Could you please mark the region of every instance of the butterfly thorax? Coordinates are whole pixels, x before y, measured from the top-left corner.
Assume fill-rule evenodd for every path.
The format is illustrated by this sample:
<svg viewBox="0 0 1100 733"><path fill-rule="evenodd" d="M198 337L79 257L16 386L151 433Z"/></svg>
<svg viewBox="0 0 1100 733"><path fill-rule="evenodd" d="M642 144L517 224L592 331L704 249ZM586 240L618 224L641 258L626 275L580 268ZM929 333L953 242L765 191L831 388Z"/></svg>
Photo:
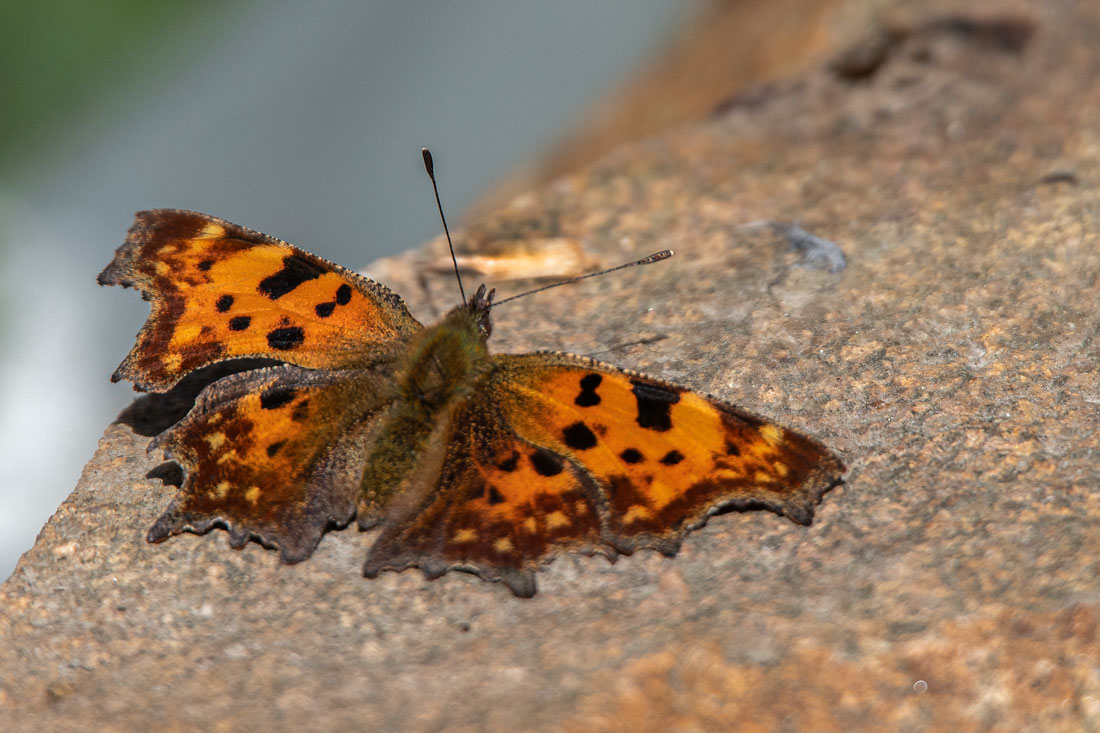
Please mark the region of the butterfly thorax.
<svg viewBox="0 0 1100 733"><path fill-rule="evenodd" d="M396 401L409 416L430 417L455 400L464 397L473 382L489 367L489 355L486 343L489 334L484 326L486 314L472 305L456 307L436 325L426 328L413 337L403 357L396 381Z"/></svg>

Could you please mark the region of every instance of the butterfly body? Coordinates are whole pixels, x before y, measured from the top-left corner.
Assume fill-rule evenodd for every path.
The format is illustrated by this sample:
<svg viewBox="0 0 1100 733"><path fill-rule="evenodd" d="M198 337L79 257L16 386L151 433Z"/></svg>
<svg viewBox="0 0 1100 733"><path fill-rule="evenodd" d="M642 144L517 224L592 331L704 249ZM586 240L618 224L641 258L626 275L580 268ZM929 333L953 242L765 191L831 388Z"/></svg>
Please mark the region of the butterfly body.
<svg viewBox="0 0 1100 733"><path fill-rule="evenodd" d="M161 210L139 213L129 236L98 280L140 288L152 303L152 315L113 379L130 378L138 388L165 391L188 373L221 361L257 357L282 363L221 378L205 388L186 417L156 438L153 443L184 470L177 497L148 533L151 541L225 525L236 548L253 539L280 550L284 562L307 559L327 529L357 521L361 529L381 526L363 569L366 576L416 566L432 578L455 568L505 583L520 597L535 594L534 570L560 553L576 551L613 558L645 547L675 555L685 534L724 508L766 508L807 525L822 494L841 480L844 464L821 443L728 404L660 380L568 353L490 354L492 293L483 288L433 326L423 327L409 313L400 298L376 283L271 237L193 211Z"/></svg>
<svg viewBox="0 0 1100 733"><path fill-rule="evenodd" d="M359 488L361 503L358 522L361 529L373 527L384 518L383 512L394 496L408 491L406 485L415 475L417 466L436 465L442 457L439 453L447 429L459 404L467 398L481 376L491 365L487 344L490 329L488 317L489 301L484 299L482 287L470 305L455 308L438 324L424 329L411 339L394 373L392 393L387 396L388 407L376 429L376 438L366 462Z"/></svg>

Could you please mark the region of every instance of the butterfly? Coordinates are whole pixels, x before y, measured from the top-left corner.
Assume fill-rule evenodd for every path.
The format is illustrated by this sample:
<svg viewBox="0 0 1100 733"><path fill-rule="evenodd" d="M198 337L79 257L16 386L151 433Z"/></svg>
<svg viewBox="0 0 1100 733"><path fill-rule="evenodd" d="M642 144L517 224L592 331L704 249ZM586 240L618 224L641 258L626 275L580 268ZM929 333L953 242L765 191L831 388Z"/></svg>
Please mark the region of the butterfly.
<svg viewBox="0 0 1100 733"><path fill-rule="evenodd" d="M129 380L141 391L166 392L186 376L223 361L263 358L265 365L222 377L204 387L187 415L155 437L151 445L182 470L177 495L148 532L149 542L225 526L234 549L256 539L292 564L309 558L326 531L356 521L361 529L380 528L362 571L366 576L418 566L430 579L458 569L504 583L519 597L536 594L535 570L563 552L599 553L610 559L647 547L674 556L686 534L723 508L766 508L807 526L822 495L841 480L843 462L821 443L732 405L677 385L585 357L562 353L490 354L492 293L484 286L430 327L413 318L402 299L380 284L272 237L200 213L163 209L141 212L98 283L138 288L151 303L151 314L111 381Z"/></svg>

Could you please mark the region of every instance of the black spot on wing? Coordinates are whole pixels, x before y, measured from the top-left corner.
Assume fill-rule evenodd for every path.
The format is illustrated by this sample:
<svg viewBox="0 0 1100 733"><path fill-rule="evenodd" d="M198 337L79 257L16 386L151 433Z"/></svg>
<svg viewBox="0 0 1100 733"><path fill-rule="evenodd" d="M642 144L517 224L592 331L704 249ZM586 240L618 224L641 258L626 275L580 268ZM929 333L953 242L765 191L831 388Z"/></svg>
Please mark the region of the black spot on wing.
<svg viewBox="0 0 1100 733"><path fill-rule="evenodd" d="M635 464L643 462L645 459L644 455L636 449L632 448L628 448L621 452L620 456L627 464Z"/></svg>
<svg viewBox="0 0 1100 733"><path fill-rule="evenodd" d="M275 329L271 331L267 334L267 340L270 347L279 350L289 350L301 345L304 340L304 332L301 327L293 326L288 326Z"/></svg>
<svg viewBox="0 0 1100 733"><path fill-rule="evenodd" d="M212 267L215 261L208 259L204 259L198 263L197 268L201 271L209 271Z"/></svg>
<svg viewBox="0 0 1100 733"><path fill-rule="evenodd" d="M671 429L670 410L671 405L679 402L680 396L678 392L667 388L632 380L632 390L636 399L638 415L637 422L641 427L661 432Z"/></svg>
<svg viewBox="0 0 1100 733"><path fill-rule="evenodd" d="M242 331L247 329L251 323L251 316L238 316L233 318L229 322L229 329L233 331Z"/></svg>
<svg viewBox="0 0 1100 733"><path fill-rule="evenodd" d="M332 315L336 306L335 302L323 302L325 303L320 303L315 306L315 311L319 318L326 318Z"/></svg>
<svg viewBox="0 0 1100 733"><path fill-rule="evenodd" d="M633 489L633 483L627 476L619 474L608 476L607 487L608 494L612 500L625 496L629 496Z"/></svg>
<svg viewBox="0 0 1100 733"><path fill-rule="evenodd" d="M294 398L296 394L296 389L289 387L271 387L261 392L260 401L262 409L276 409L290 403Z"/></svg>
<svg viewBox="0 0 1100 733"><path fill-rule="evenodd" d="M519 454L517 451L513 451L511 455L506 459L498 464L497 466L500 470L511 473L517 468L519 458Z"/></svg>
<svg viewBox="0 0 1100 733"><path fill-rule="evenodd" d="M495 505L505 503L505 499L504 498L495 487L489 487L488 502L491 505Z"/></svg>
<svg viewBox="0 0 1100 733"><path fill-rule="evenodd" d="M327 269L298 252L287 256L283 260L283 267L278 272L263 279L258 286L259 292L271 299L275 300L291 292L303 283L320 277Z"/></svg>
<svg viewBox="0 0 1100 733"><path fill-rule="evenodd" d="M285 444L286 440L282 440L273 443L267 446L266 450L268 457L274 457L278 452Z"/></svg>
<svg viewBox="0 0 1100 733"><path fill-rule="evenodd" d="M597 439L595 435L584 422L578 421L567 427L563 431L563 439L567 446L576 450L586 450L594 447L597 443Z"/></svg>
<svg viewBox="0 0 1100 733"><path fill-rule="evenodd" d="M580 383L581 391L576 397L574 401L576 405L583 407L590 407L600 404L601 399L596 390L602 381L602 375L595 373L590 373L581 378Z"/></svg>
<svg viewBox="0 0 1100 733"><path fill-rule="evenodd" d="M660 459L660 463L669 466L678 465L685 457L677 450L673 449Z"/></svg>
<svg viewBox="0 0 1100 733"><path fill-rule="evenodd" d="M292 420L299 422L305 421L309 415L309 399L303 399L294 409L291 416Z"/></svg>
<svg viewBox="0 0 1100 733"><path fill-rule="evenodd" d="M350 302L352 291L350 286L346 284L341 284L336 291L336 303L341 306L346 305Z"/></svg>
<svg viewBox="0 0 1100 733"><path fill-rule="evenodd" d="M215 305L218 312L226 312L230 309L234 302L233 296L228 294L220 296Z"/></svg>
<svg viewBox="0 0 1100 733"><path fill-rule="evenodd" d="M736 444L731 441L727 440L725 446L726 451L727 455L740 456L741 452L739 448Z"/></svg>
<svg viewBox="0 0 1100 733"><path fill-rule="evenodd" d="M582 390L587 391L595 391L602 382L602 375L598 373L590 373L581 378L580 383Z"/></svg>
<svg viewBox="0 0 1100 733"><path fill-rule="evenodd" d="M601 400L600 396L594 392L581 391L576 397L574 401L577 406L584 407L591 407L600 404Z"/></svg>
<svg viewBox="0 0 1100 733"><path fill-rule="evenodd" d="M563 468L563 463L561 458L543 448L539 448L529 456L533 466L537 473L544 476L553 476L562 472Z"/></svg>

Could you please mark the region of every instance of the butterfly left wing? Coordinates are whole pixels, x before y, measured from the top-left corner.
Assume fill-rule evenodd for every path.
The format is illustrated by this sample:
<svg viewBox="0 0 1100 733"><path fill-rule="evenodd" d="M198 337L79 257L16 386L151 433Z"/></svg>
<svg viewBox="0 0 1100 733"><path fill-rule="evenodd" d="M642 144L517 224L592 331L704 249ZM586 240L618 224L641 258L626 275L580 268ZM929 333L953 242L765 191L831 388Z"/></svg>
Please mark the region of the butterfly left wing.
<svg viewBox="0 0 1100 733"><path fill-rule="evenodd" d="M365 370L308 370L286 364L239 373L214 382L202 391L189 415L157 437L150 448L160 448L183 469L183 479L177 496L149 532L148 539L155 543L186 530L201 534L222 524L230 531L230 545L240 548L252 537L269 547L279 547L284 562L298 562L310 556L327 527L345 525L353 517L362 468L360 457L370 441L375 418L386 402L379 376Z"/></svg>
<svg viewBox="0 0 1100 733"><path fill-rule="evenodd" d="M708 516L724 508L765 508L807 525L822 494L841 481L844 464L822 444L735 407L672 384L577 356L543 353L494 357L493 367L456 418L440 481L416 509L399 517L384 530L367 558L366 575L418 565L433 577L451 568L471 570L488 580L504 580L519 596L535 593L533 570L562 551L601 552L609 557L647 547L675 555L686 532L703 524Z"/></svg>
<svg viewBox="0 0 1100 733"><path fill-rule="evenodd" d="M255 357L273 359L315 369L365 366L421 328L397 295L373 281L273 237L203 214L182 210L164 209L139 212L125 242L98 277L99 284L138 287L152 304L152 311L133 348L111 379L127 379L143 390L165 391L191 371L228 359Z"/></svg>

